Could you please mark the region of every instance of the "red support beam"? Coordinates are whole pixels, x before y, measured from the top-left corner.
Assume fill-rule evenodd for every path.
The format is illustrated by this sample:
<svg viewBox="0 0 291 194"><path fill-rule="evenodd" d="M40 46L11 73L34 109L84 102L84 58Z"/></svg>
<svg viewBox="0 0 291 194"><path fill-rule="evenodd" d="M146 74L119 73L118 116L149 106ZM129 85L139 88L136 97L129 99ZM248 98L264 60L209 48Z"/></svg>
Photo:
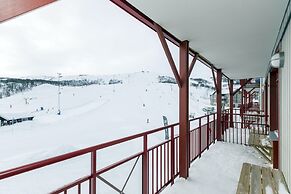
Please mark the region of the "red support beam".
<svg viewBox="0 0 291 194"><path fill-rule="evenodd" d="M265 124L269 123L268 122L268 113L269 115L268 110L268 78L266 78L264 89L265 98L264 101L265 105L264 103L265 107L264 105L265 120Z"/></svg>
<svg viewBox="0 0 291 194"><path fill-rule="evenodd" d="M193 58L189 68L189 78L191 74L194 67L199 56L198 52Z"/></svg>
<svg viewBox="0 0 291 194"><path fill-rule="evenodd" d="M57 1L55 0L1 0L0 3L0 23L30 11L46 5L50 3Z"/></svg>
<svg viewBox="0 0 291 194"><path fill-rule="evenodd" d="M161 43L167 58L174 75L177 83L180 88L181 88L181 80L178 72L174 61L173 59L167 43L161 27L157 24L154 24L155 28Z"/></svg>
<svg viewBox="0 0 291 194"><path fill-rule="evenodd" d="M249 94L255 89L257 88L255 87L253 87L250 91L246 92Z"/></svg>
<svg viewBox="0 0 291 194"><path fill-rule="evenodd" d="M233 111L234 107L233 98L234 98L233 91L233 80L229 80L229 93L230 101L229 99L230 109L230 127L232 128L234 127L233 120Z"/></svg>
<svg viewBox="0 0 291 194"><path fill-rule="evenodd" d="M189 125L189 117L188 119L189 111L189 68L188 70L189 66L188 67L189 61L189 54L188 56L189 50L189 42L187 41L183 41L180 46L180 65L181 87L179 91L179 131L180 135L179 142L179 161L180 177L187 178L188 178L189 174L189 160L190 162L189 153L189 132L190 134Z"/></svg>
<svg viewBox="0 0 291 194"><path fill-rule="evenodd" d="M217 82L214 71L214 68L215 67L211 66L212 74L215 87L216 91L218 90Z"/></svg>
<svg viewBox="0 0 291 194"><path fill-rule="evenodd" d="M240 90L253 79L251 78L245 81L243 80L241 80L241 85L239 89L238 87L238 89L234 91L234 95ZM242 81L243 81L243 82L242 83Z"/></svg>
<svg viewBox="0 0 291 194"><path fill-rule="evenodd" d="M217 72L217 81L216 79L217 86L216 90L217 98L216 96L217 106L217 140L220 141L222 140L222 136L221 123L221 119L222 113L221 115L222 103L222 98L221 89L222 77L222 73L221 69L218 69Z"/></svg>
<svg viewBox="0 0 291 194"><path fill-rule="evenodd" d="M128 2L129 1L123 0L109 0L125 11L141 22L143 23L150 28L155 31L156 30L154 25L155 23L154 21L143 13ZM168 31L167 30L162 28L165 38L174 44L179 47L182 41L176 37ZM215 70L217 70L217 68L213 66L213 64L207 59L204 56L200 55L199 54L198 60L204 64L209 68L214 67ZM189 54L194 57L198 52L191 48L189 48ZM228 78L224 73L223 75Z"/></svg>
<svg viewBox="0 0 291 194"><path fill-rule="evenodd" d="M244 117L243 119L244 107L244 90L243 86L244 84L244 80L240 80L240 82L241 88L240 86L241 90L241 102L240 109L241 123L241 128L243 128L243 123ZM237 89L236 91L238 91Z"/></svg>
<svg viewBox="0 0 291 194"><path fill-rule="evenodd" d="M243 93L244 97L244 114L246 112L248 108L247 105L247 92L245 89Z"/></svg>
<svg viewBox="0 0 291 194"><path fill-rule="evenodd" d="M279 132L278 113L278 70L276 69L270 73L270 94L273 94L271 95L270 96L270 130L273 131L278 130ZM273 141L273 168L279 169L279 145L278 141Z"/></svg>

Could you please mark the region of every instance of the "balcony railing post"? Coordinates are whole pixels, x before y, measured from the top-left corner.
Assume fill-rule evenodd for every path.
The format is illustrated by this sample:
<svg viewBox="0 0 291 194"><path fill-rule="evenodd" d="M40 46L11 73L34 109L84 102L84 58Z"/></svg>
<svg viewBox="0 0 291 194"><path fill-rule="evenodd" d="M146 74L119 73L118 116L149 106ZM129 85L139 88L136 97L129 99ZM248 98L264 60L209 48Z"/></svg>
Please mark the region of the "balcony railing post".
<svg viewBox="0 0 291 194"><path fill-rule="evenodd" d="M209 149L209 133L210 129L209 124L209 115L207 115L207 149Z"/></svg>
<svg viewBox="0 0 291 194"><path fill-rule="evenodd" d="M96 165L96 150L95 150L91 152L91 172L90 187L90 194L96 194L96 170L97 172Z"/></svg>
<svg viewBox="0 0 291 194"><path fill-rule="evenodd" d="M213 136L214 144L216 139L216 133L215 135L216 131L215 133L216 127L216 119L215 121L216 116L215 118L216 113L214 113L213 116L213 130L212 128L213 132Z"/></svg>
<svg viewBox="0 0 291 194"><path fill-rule="evenodd" d="M199 118L199 159L201 156L201 151L202 153L201 144L201 138L202 140L201 135L201 118Z"/></svg>
<svg viewBox="0 0 291 194"><path fill-rule="evenodd" d="M171 129L171 182L172 186L174 184L175 172L175 146L174 131L174 126L172 126Z"/></svg>
<svg viewBox="0 0 291 194"><path fill-rule="evenodd" d="M149 194L149 175L148 158L148 150L147 146L148 142L147 139L147 135L144 135L143 138L143 147L142 164L142 194Z"/></svg>

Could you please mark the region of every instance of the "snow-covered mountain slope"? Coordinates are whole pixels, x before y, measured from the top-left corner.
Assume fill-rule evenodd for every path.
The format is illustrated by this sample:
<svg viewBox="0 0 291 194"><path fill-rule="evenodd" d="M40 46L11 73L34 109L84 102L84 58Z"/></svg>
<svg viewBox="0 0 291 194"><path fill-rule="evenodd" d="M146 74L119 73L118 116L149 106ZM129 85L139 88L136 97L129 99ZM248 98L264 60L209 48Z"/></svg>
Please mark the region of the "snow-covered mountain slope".
<svg viewBox="0 0 291 194"><path fill-rule="evenodd" d="M61 86L61 115L57 115L57 100L58 86L45 84L34 87L32 89L0 100L0 113L7 113L11 114L15 113L29 113L35 116L34 120L0 127L0 141L2 146L0 146L0 171L24 164L36 161L82 148L155 128L163 125L163 121L162 116L167 116L169 123L178 122L178 88L176 84L162 83L159 82L158 75L146 72L132 73L134 74L108 76L105 80L115 79L122 80L123 83L103 85L92 85L77 87ZM213 92L212 88L190 86L190 113L196 116L204 115L203 108L210 106L209 94ZM152 139L152 143L163 139L163 134ZM139 149L139 144L133 144L130 149L133 151ZM108 162L108 158L99 159L104 163ZM117 152L122 153L126 153L127 148Z"/></svg>

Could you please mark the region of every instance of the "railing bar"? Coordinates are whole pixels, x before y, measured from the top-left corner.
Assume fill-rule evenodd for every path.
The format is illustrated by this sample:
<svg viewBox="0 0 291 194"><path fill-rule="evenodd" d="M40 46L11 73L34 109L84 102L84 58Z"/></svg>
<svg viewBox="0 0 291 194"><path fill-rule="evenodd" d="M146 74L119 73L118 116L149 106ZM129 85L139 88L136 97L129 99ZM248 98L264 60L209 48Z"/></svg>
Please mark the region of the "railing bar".
<svg viewBox="0 0 291 194"><path fill-rule="evenodd" d="M169 151L170 147L168 142L167 144L167 181L169 181L169 179L170 175L169 177L170 169L169 163L170 164L169 162L170 156L169 157L170 153L170 149Z"/></svg>
<svg viewBox="0 0 291 194"><path fill-rule="evenodd" d="M140 157L141 156L138 156L129 174L124 184L124 186L123 186L121 191L123 192L132 174L135 168Z"/></svg>
<svg viewBox="0 0 291 194"><path fill-rule="evenodd" d="M163 168L162 165L162 145L160 148L160 189L162 186L162 176L163 178L162 173Z"/></svg>
<svg viewBox="0 0 291 194"><path fill-rule="evenodd" d="M81 194L81 184L78 184L78 194Z"/></svg>
<svg viewBox="0 0 291 194"><path fill-rule="evenodd" d="M154 150L151 150L152 155L151 153L152 159L152 174L151 172L152 180L152 194L154 194Z"/></svg>
<svg viewBox="0 0 291 194"><path fill-rule="evenodd" d="M175 146L174 131L174 127L171 127L171 182L172 186L174 184L175 168Z"/></svg>
<svg viewBox="0 0 291 194"><path fill-rule="evenodd" d="M164 146L164 185L166 182L166 168L167 170L166 165L167 159L166 161L167 156L166 155L166 143Z"/></svg>
<svg viewBox="0 0 291 194"><path fill-rule="evenodd" d="M124 194L124 192L119 189L107 180L99 175L98 174L97 178L110 187L114 190L121 194Z"/></svg>
<svg viewBox="0 0 291 194"><path fill-rule="evenodd" d="M158 148L156 148L156 190L157 192L159 188L158 187Z"/></svg>

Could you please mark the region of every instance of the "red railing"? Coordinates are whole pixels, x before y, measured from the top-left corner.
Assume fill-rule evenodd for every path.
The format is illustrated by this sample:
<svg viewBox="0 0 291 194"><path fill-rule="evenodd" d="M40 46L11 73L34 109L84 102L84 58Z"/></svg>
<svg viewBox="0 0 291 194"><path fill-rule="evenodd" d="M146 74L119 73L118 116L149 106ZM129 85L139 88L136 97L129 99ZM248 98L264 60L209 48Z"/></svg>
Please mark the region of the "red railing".
<svg viewBox="0 0 291 194"><path fill-rule="evenodd" d="M250 112L246 113L242 113L239 109L234 109L232 124L233 127L230 127L231 123L229 109L226 109L222 114L222 133L223 139L224 141L233 143L242 144L248 145L248 140L250 132L251 133L263 135L268 135L269 133L269 127L267 123L265 122L267 117L269 117L262 113L264 112L259 111L259 113L255 112L251 113Z"/></svg>
<svg viewBox="0 0 291 194"><path fill-rule="evenodd" d="M80 194L84 193L97 194L97 181L100 181L118 193L124 193L133 172L136 168L140 168L140 178L134 178L140 180L140 183L133 186L136 186L134 193L144 193L154 194L158 193L168 185L174 183L174 179L179 175L179 137L178 133L179 122L168 126L159 128L127 137L90 147L51 158L40 161L1 172L0 173L0 178L1 182L17 175L18 177L26 173L34 171L41 168L50 167L54 164L59 163L82 156L90 154L90 171L89 175L81 177L74 181L53 191L48 192L52 194L66 193L76 193ZM216 140L215 123L215 113L190 120L190 124L191 128L189 136L190 142L189 164L197 158ZM103 155L98 153L107 148L120 145L135 140L142 141L142 145L140 150L115 162L105 165L104 167L98 168L97 162L99 157ZM102 176L106 173L111 172L134 160L134 164L129 173L122 188L115 185L109 180L106 179ZM151 142L149 140L153 134L163 133L165 129L170 129L170 139L161 141L161 142L151 146L149 146Z"/></svg>

